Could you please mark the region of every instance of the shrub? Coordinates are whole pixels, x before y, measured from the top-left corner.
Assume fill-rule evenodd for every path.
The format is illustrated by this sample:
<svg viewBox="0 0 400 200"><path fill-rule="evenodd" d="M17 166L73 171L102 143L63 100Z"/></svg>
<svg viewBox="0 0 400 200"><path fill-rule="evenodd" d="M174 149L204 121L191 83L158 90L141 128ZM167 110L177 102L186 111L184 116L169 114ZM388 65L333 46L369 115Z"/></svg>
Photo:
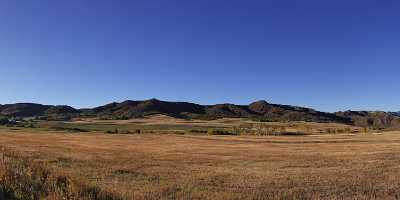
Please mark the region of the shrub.
<svg viewBox="0 0 400 200"><path fill-rule="evenodd" d="M122 130L121 129L120 134L131 134L132 132L128 130Z"/></svg>
<svg viewBox="0 0 400 200"><path fill-rule="evenodd" d="M76 132L89 132L89 130L78 128L61 127L60 127L50 127L51 130L57 131L61 131Z"/></svg>
<svg viewBox="0 0 400 200"><path fill-rule="evenodd" d="M333 128L328 128L324 130L326 131L325 132L329 134L336 134L337 132L337 130Z"/></svg>
<svg viewBox="0 0 400 200"><path fill-rule="evenodd" d="M126 116L118 116L114 118L117 120L127 120L130 118Z"/></svg>
<svg viewBox="0 0 400 200"><path fill-rule="evenodd" d="M236 134L226 130L220 129L209 129L207 133L209 134L207 135L236 135Z"/></svg>
<svg viewBox="0 0 400 200"><path fill-rule="evenodd" d="M36 128L35 124L31 122L29 123L28 123L24 126L27 128Z"/></svg>
<svg viewBox="0 0 400 200"><path fill-rule="evenodd" d="M0 117L0 125L6 125L10 123L9 119L7 117L1 116Z"/></svg>
<svg viewBox="0 0 400 200"><path fill-rule="evenodd" d="M302 132L282 132L278 135L287 136L301 136L308 135L306 133Z"/></svg>
<svg viewBox="0 0 400 200"><path fill-rule="evenodd" d="M204 134L209 132L207 130L193 129L188 131L191 133L201 133Z"/></svg>
<svg viewBox="0 0 400 200"><path fill-rule="evenodd" d="M133 131L127 130L120 130L116 128L117 129L111 130L107 130L106 133L111 134L140 134L142 132L141 129L137 129Z"/></svg>

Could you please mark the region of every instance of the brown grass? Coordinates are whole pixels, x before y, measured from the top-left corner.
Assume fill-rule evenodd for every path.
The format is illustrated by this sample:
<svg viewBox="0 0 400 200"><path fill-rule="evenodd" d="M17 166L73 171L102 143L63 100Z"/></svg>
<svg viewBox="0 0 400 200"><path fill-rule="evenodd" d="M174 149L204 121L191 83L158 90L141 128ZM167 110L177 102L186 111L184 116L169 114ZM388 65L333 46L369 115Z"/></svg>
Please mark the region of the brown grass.
<svg viewBox="0 0 400 200"><path fill-rule="evenodd" d="M245 136L203 136L147 134L143 135L114 135L99 133L62 133L40 132L32 133L21 130L12 131L3 129L0 133L0 146L5 146L21 153L23 157L47 164L53 170L64 174L69 177L77 177L106 191L117 193L126 199L400 199L400 136L398 132L388 132L380 135L368 134L351 135L347 134L287 137L281 136L267 137Z"/></svg>
<svg viewBox="0 0 400 200"><path fill-rule="evenodd" d="M76 200L80 199L93 200L119 200L123 198L117 196L119 195L103 191L102 189L97 186L88 184L80 179L73 179L68 176L52 172L50 168L47 167L45 163L36 161L25 157L22 157L14 152L11 152L2 148L0 152L0 200L36 200L40 199L57 200Z"/></svg>
<svg viewBox="0 0 400 200"><path fill-rule="evenodd" d="M179 119L163 115L154 115L144 118L125 120L100 120L91 118L77 119L71 122L41 122L36 126L53 130L64 130L73 132L92 131L102 131L116 134L116 130L128 133L134 133L138 130L145 132L170 133L202 134L210 132L209 130L217 130L226 135L293 135L326 134L359 133L369 132L364 128L342 124L334 123L295 122L258 122L243 118L225 118L213 120L189 120Z"/></svg>

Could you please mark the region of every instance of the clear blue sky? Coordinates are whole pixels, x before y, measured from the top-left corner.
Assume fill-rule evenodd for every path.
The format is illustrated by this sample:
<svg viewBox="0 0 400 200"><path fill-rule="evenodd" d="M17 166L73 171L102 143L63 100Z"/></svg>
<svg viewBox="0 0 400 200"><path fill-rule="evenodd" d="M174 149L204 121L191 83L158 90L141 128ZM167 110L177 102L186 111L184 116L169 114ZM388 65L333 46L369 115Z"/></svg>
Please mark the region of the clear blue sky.
<svg viewBox="0 0 400 200"><path fill-rule="evenodd" d="M139 99L158 98L164 100L177 100L208 104L227 102L242 104L261 99L276 103L306 106L325 111L353 109L384 110L400 110L400 1L396 0L259 0L109 0L0 0L0 103L33 102L52 104L67 104L77 107L89 107L127 99Z"/></svg>

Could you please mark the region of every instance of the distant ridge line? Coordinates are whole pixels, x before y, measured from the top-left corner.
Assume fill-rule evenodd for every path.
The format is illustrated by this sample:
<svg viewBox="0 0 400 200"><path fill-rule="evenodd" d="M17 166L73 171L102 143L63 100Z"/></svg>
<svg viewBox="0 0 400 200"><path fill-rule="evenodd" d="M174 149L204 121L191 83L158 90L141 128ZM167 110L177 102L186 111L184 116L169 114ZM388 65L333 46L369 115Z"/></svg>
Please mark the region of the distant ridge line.
<svg viewBox="0 0 400 200"><path fill-rule="evenodd" d="M329 122L360 125L361 126L393 126L399 124L400 113L396 112L392 113L388 112L348 111L332 113L318 111L310 108L289 105L271 104L264 100L256 101L247 105L238 105L227 103L208 105L203 105L187 102L182 102L164 101L152 98L148 100L128 100L121 102L115 102L93 108L81 109L76 109L67 105L46 105L31 103L21 103L0 105L0 115L11 117L40 117L51 120L67 120L76 117L96 117L102 119L123 119L138 118L153 114L162 114L178 118L193 119L201 119L208 120L228 117L233 118L248 118L259 121L279 121L283 122L296 121L319 122Z"/></svg>

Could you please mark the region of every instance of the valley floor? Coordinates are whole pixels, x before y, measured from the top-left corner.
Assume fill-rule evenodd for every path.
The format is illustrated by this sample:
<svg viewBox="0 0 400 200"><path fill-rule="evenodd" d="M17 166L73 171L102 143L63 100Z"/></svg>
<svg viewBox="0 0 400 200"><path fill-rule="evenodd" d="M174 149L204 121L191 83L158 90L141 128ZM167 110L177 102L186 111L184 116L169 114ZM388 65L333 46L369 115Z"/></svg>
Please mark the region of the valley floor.
<svg viewBox="0 0 400 200"><path fill-rule="evenodd" d="M270 136L266 137L246 136L204 136L161 134L143 134L125 135L97 133L65 133L59 132L0 129L0 146L37 160L44 161L54 170L94 183L106 190L120 194L127 199L398 199L400 195L400 132L385 132L381 134L337 135L291 136Z"/></svg>

